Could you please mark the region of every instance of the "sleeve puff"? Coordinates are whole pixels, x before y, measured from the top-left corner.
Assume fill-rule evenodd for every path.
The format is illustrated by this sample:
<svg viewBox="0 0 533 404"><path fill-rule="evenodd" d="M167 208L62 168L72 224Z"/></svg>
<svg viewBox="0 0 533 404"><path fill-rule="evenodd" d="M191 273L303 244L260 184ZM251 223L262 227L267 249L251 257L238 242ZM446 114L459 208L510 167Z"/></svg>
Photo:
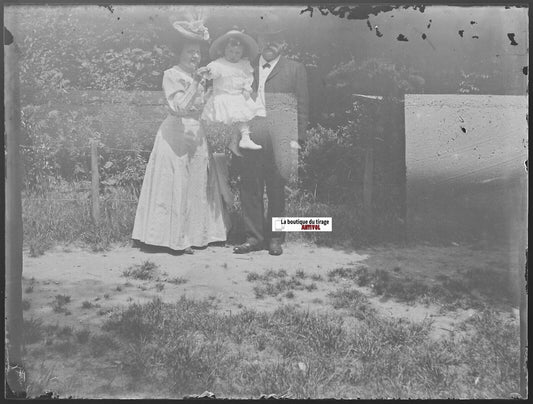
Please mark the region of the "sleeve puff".
<svg viewBox="0 0 533 404"><path fill-rule="evenodd" d="M164 71L163 82L163 89L167 101L171 109L176 112L183 112L189 108L198 89L198 84L187 80L183 77L180 77L180 74L172 69Z"/></svg>
<svg viewBox="0 0 533 404"><path fill-rule="evenodd" d="M209 69L210 75L210 79L215 79L221 76L222 75L220 65L217 58L217 60L210 62L206 67L210 68Z"/></svg>

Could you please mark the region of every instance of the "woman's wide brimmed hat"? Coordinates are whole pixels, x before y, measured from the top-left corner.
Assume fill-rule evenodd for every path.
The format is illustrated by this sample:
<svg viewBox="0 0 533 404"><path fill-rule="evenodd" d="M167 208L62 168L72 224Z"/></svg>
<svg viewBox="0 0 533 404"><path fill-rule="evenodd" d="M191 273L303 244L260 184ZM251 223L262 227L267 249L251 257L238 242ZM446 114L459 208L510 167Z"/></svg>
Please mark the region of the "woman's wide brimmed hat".
<svg viewBox="0 0 533 404"><path fill-rule="evenodd" d="M173 23L173 27L178 31L183 38L192 40L203 41L209 41L209 33L207 27L204 26L203 20L197 20L195 21L177 21Z"/></svg>
<svg viewBox="0 0 533 404"><path fill-rule="evenodd" d="M236 29L232 29L226 33L215 40L211 45L209 49L209 54L212 59L214 59L224 54L224 47L228 39L233 38L240 40L244 44L246 48L246 55L249 59L253 59L259 54L259 50L258 45L254 39L250 36Z"/></svg>
<svg viewBox="0 0 533 404"><path fill-rule="evenodd" d="M268 35L279 34L286 30L286 27L283 25L282 20L278 15L268 11L259 15L258 14L256 22L254 18L253 27L249 30L254 34L261 35L259 34Z"/></svg>

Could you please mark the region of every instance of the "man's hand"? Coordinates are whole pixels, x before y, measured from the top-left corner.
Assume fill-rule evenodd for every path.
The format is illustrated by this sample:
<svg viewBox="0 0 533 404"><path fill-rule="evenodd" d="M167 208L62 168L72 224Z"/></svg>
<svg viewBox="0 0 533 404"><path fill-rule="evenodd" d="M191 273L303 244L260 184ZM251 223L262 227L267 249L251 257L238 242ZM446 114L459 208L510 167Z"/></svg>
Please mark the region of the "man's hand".
<svg viewBox="0 0 533 404"><path fill-rule="evenodd" d="M245 99L245 100L249 100L251 97L251 93L249 91L245 90L244 89L242 93Z"/></svg>
<svg viewBox="0 0 533 404"><path fill-rule="evenodd" d="M293 149L297 150L301 149L301 147L297 141L292 140L291 142L290 140L290 145L291 149Z"/></svg>

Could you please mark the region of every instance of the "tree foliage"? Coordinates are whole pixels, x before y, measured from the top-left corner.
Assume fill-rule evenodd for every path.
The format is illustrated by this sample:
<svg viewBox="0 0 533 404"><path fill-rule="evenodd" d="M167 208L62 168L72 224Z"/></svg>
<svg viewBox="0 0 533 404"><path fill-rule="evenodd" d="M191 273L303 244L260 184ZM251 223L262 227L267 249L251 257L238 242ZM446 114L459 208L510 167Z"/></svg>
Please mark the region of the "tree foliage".
<svg viewBox="0 0 533 404"><path fill-rule="evenodd" d="M97 90L132 89L156 90L161 88L162 72L176 63L176 56L166 33L171 24L167 21L163 25L161 17L153 19L153 24L127 25L123 23L112 14L93 7L25 7L14 11L20 16L15 27L22 52L20 68L21 80L24 90L23 94L37 96L51 92L59 92L70 89L93 89Z"/></svg>

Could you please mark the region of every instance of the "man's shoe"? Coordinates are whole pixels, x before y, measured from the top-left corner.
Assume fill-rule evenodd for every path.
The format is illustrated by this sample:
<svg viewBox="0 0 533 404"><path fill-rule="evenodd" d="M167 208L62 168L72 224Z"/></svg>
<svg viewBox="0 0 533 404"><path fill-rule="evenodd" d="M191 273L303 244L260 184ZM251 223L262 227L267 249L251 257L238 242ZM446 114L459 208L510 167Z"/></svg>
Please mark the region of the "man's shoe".
<svg viewBox="0 0 533 404"><path fill-rule="evenodd" d="M269 254L272 255L278 256L282 254L283 252L281 245L281 240L276 239L272 239L269 244Z"/></svg>
<svg viewBox="0 0 533 404"><path fill-rule="evenodd" d="M258 251L262 249L262 247L261 243L253 242L246 242L236 247L235 246L233 252L236 254L245 254L254 251Z"/></svg>

